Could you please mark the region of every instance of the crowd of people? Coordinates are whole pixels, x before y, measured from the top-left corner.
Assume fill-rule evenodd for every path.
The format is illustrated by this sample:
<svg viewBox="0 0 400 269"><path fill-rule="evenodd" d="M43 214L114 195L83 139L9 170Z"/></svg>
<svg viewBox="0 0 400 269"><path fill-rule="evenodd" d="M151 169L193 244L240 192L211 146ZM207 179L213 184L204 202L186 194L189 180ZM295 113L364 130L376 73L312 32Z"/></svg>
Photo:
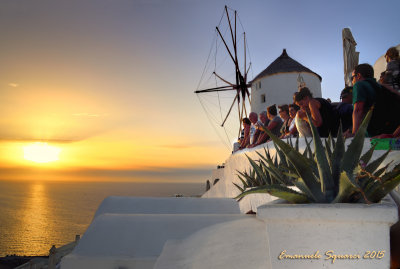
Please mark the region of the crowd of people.
<svg viewBox="0 0 400 269"><path fill-rule="evenodd" d="M400 66L399 51L394 47L387 50L385 57L387 64L386 71L382 73L378 83L374 77L374 71L372 66L368 64L357 65L352 72L352 86L347 87L342 90L340 96L341 102L334 104L328 99L313 97L311 91L306 87L301 88L293 94L293 103L276 106L275 104L260 113L251 112L248 118L243 119L243 128L241 136L234 147L234 151L246 148L251 148L267 142L271 139L261 126L269 130L275 135L282 139L292 137L311 137L310 120L317 129L320 137L337 136L339 124L345 137L350 137L355 135L362 121L372 106L374 107L372 117L367 130L367 137L384 138L400 138L400 97L399 90Z"/></svg>

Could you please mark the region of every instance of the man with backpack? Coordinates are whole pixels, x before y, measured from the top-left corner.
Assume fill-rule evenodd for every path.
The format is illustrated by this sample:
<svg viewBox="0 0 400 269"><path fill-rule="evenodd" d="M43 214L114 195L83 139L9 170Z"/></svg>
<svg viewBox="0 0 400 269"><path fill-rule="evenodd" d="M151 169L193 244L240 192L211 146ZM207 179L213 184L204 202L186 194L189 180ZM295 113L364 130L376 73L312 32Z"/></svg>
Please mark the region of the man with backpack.
<svg viewBox="0 0 400 269"><path fill-rule="evenodd" d="M372 66L368 64L360 64L355 67L352 73L353 93L353 104L354 108L353 113L353 127L352 134L354 135L357 131L362 121L369 110L373 105L374 108L371 120L367 129L368 136L375 136L384 133L392 133L400 123L400 95L396 92L376 82L374 75L374 71Z"/></svg>

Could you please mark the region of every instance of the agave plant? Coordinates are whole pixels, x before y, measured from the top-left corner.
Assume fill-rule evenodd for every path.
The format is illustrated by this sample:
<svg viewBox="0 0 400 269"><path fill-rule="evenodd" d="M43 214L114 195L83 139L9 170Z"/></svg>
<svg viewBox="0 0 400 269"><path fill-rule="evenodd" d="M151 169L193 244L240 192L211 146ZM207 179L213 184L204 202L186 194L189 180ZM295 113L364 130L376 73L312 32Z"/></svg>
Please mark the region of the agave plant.
<svg viewBox="0 0 400 269"><path fill-rule="evenodd" d="M243 185L243 187L235 183L232 183L242 192L246 191L245 190L250 188L282 183L286 185L293 185L293 177L291 174L292 169L291 164L282 151L274 143L277 154L272 159L269 148L264 148L265 157L258 152L256 152L260 157L262 159L254 161L246 155L251 165L249 172L246 171L242 172L238 171L238 177ZM298 149L298 139L297 137L295 149ZM288 139L289 142L292 143L292 141ZM306 145L309 147L309 144Z"/></svg>
<svg viewBox="0 0 400 269"><path fill-rule="evenodd" d="M239 172L243 187L237 186L243 192L235 198L239 199L251 193L268 193L293 203L354 203L358 202L371 203L378 202L400 183L400 164L396 165L393 170L385 173L389 164L382 168L378 169L387 156L390 150L375 160L371 161L375 146L371 147L363 156L362 151L366 129L372 114L370 109L364 120L355 136L346 150L341 127L339 129L336 141L330 137L325 142L325 147L308 114L313 136L314 152L312 152L308 143L304 153L299 153L297 141L295 147L290 143L286 143L275 136L267 129L263 129L273 140L281 161L278 166L272 162L268 151L265 157L259 154L261 159L257 162L248 157L252 168L248 174ZM247 182L266 182L256 187ZM290 188L289 184L294 184L297 188ZM287 180L288 176L292 180Z"/></svg>

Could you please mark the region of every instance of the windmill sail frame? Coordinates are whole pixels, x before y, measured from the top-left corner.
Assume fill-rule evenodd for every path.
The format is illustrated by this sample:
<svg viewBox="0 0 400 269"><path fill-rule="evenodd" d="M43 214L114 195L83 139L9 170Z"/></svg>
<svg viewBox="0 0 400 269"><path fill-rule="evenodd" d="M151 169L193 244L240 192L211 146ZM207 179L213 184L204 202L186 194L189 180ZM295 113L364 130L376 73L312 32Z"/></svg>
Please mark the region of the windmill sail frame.
<svg viewBox="0 0 400 269"><path fill-rule="evenodd" d="M232 26L230 15L227 6L225 6L223 16L226 15L228 24L229 25L228 29L230 33L231 40L229 42L223 35L219 27L216 27L217 36L218 36L224 45L229 57L234 65L235 75L235 81L231 82L227 79L218 74L215 70L212 74L215 78L215 79L228 85L208 88L194 91L197 94L227 91L236 91L236 93L232 103L220 126L224 127L225 123L230 115L235 104L237 102L238 110L239 126L238 137L239 139L242 127L242 121L244 117L247 117L248 110L246 107L246 102L251 103L249 88L252 84L247 83L248 73L251 68L251 61L247 67L247 56L246 52L247 44L245 32L243 34L244 53L243 62L243 73L239 67L238 53L237 25L238 17L236 9L233 16L234 20L234 25Z"/></svg>

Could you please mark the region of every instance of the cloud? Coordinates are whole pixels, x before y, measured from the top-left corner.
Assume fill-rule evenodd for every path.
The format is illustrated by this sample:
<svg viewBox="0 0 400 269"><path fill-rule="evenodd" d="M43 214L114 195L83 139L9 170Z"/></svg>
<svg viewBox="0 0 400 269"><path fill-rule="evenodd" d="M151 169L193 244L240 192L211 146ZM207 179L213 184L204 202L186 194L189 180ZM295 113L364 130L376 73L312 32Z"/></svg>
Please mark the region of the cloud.
<svg viewBox="0 0 400 269"><path fill-rule="evenodd" d="M158 145L158 147L170 149L187 149L195 147L213 147L217 145L220 145L220 141L210 140L208 141L202 141L194 142L183 144L166 144Z"/></svg>
<svg viewBox="0 0 400 269"><path fill-rule="evenodd" d="M196 183L203 182L210 177L213 166L197 166L180 168L172 167L148 167L141 169L83 169L60 169L44 170L39 167L0 167L0 172L4 179L33 179L37 178L42 179L57 180L61 180L65 179L70 181L79 180L83 181L87 180L94 181L121 181L166 182L177 182Z"/></svg>
<svg viewBox="0 0 400 269"><path fill-rule="evenodd" d="M16 88L19 87L19 84L15 83L9 83L8 86Z"/></svg>
<svg viewBox="0 0 400 269"><path fill-rule="evenodd" d="M177 144L170 144L168 145L160 145L158 146L162 148L173 149L187 149L192 147L191 145Z"/></svg>
<svg viewBox="0 0 400 269"><path fill-rule="evenodd" d="M71 143L80 141L84 140L84 138L80 139L44 139L40 138L24 137L17 137L19 138L11 137L0 137L0 142L39 142L58 143L62 144L67 143Z"/></svg>
<svg viewBox="0 0 400 269"><path fill-rule="evenodd" d="M95 117L108 116L108 114L94 114L88 113L84 112L86 113L76 113L72 114L72 116L79 117Z"/></svg>
<svg viewBox="0 0 400 269"><path fill-rule="evenodd" d="M209 166L195 166L193 167L181 167L183 168L175 167L147 167L139 169L80 169L69 171L65 171L65 173L70 173L75 175L84 176L91 176L113 178L157 178L161 179L165 178L186 179L190 179L190 177L206 176L210 174L213 167Z"/></svg>

